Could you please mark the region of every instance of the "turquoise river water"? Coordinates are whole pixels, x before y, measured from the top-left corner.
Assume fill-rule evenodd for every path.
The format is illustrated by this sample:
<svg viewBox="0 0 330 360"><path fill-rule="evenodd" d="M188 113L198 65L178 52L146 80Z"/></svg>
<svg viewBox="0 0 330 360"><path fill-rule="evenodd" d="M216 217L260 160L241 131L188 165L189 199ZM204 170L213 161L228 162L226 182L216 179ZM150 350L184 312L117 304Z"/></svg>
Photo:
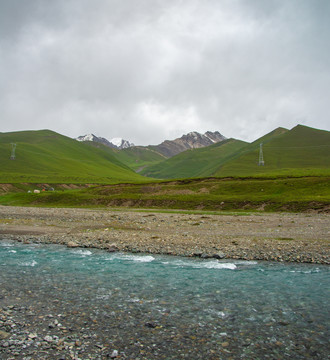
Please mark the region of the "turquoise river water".
<svg viewBox="0 0 330 360"><path fill-rule="evenodd" d="M329 267L324 265L290 264L247 261L221 261L143 254L111 253L99 250L78 248L72 249L56 245L24 244L3 239L0 244L0 329L12 335L0 341L0 359L105 359L109 358L130 359L329 359ZM47 335L53 338L46 343L44 339Z"/></svg>

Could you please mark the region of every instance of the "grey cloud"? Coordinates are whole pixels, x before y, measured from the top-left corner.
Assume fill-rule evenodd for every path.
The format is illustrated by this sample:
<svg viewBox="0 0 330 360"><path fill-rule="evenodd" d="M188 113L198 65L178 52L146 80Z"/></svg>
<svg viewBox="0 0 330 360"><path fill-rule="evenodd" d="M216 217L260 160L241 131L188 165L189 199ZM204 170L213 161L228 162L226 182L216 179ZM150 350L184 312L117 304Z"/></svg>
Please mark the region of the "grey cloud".
<svg viewBox="0 0 330 360"><path fill-rule="evenodd" d="M0 112L3 131L49 128L72 137L91 132L110 138L120 136L138 144L157 143L193 130L201 131L218 130L225 135L251 140L278 126L291 127L300 122L310 126L329 129L328 110L330 60L328 47L330 6L328 1L286 0L261 1L225 0L158 1L154 0L128 1L110 0L73 0L50 2L45 0L25 1L5 0L0 3Z"/></svg>

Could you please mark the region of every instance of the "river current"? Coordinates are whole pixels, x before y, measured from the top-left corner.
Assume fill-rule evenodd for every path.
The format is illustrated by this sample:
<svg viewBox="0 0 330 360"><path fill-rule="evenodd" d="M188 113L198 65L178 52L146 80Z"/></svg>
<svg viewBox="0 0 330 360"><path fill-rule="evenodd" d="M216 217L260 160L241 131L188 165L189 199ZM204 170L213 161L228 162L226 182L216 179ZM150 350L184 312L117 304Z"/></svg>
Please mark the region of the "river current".
<svg viewBox="0 0 330 360"><path fill-rule="evenodd" d="M110 253L100 250L76 248L72 249L56 245L24 244L3 239L0 243L0 310L13 318L14 326L10 327L7 320L0 321L0 330L8 332L21 341L11 342L11 338L0 340L0 359L40 359L105 359L109 358L134 359L327 359L329 355L329 266L320 265L200 259L144 254ZM41 342L48 334L55 341L48 348ZM32 334L41 339L38 343L28 336ZM70 346L58 345L62 337L62 344L73 342ZM23 340L25 335L30 341Z"/></svg>

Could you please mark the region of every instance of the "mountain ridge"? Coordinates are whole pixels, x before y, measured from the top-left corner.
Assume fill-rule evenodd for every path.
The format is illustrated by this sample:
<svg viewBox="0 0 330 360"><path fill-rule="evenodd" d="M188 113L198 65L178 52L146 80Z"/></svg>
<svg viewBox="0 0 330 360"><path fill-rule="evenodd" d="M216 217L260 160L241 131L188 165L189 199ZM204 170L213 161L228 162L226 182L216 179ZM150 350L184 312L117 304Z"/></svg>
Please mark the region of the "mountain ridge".
<svg viewBox="0 0 330 360"><path fill-rule="evenodd" d="M196 131L193 131L183 135L179 138L172 140L164 140L161 144L157 145L139 146L139 148L147 148L151 149L168 158L178 154L184 151L189 149L206 147L224 140L227 138L218 131L212 132L208 131L203 134ZM105 138L96 136L93 133L75 138L77 140L82 142L87 141L101 143L114 149L125 149L135 147L135 145L127 140L120 138L114 138L109 141Z"/></svg>
<svg viewBox="0 0 330 360"><path fill-rule="evenodd" d="M226 139L225 135L224 137L219 131L212 132L208 131L204 134L194 131L183 135L179 138L172 140L164 140L161 144L157 145L153 145L147 146L157 151L161 154L169 158L189 149L202 148L217 143Z"/></svg>

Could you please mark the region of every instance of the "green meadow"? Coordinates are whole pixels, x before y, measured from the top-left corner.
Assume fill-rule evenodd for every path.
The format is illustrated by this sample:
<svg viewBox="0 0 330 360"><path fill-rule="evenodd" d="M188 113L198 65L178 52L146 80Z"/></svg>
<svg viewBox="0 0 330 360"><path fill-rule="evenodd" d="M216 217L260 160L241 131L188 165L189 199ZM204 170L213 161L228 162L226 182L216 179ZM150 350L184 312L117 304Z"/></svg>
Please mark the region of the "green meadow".
<svg viewBox="0 0 330 360"><path fill-rule="evenodd" d="M242 152L231 161L224 164L215 172L214 176L275 176L279 175L286 176L326 176L330 175L330 132L311 128L302 125L298 125L291 130L276 134L269 138L265 139L261 138L244 148ZM265 165L260 167L258 164L260 142L262 144L263 154Z"/></svg>
<svg viewBox="0 0 330 360"><path fill-rule="evenodd" d="M17 205L66 207L111 207L142 208L215 211L232 210L292 211L328 211L330 200L330 177L320 177L282 178L277 178L219 178L185 179L176 181L156 182L141 184L119 184L94 186L80 190L45 192L40 194L16 193L7 194L0 197L0 203L4 205Z"/></svg>
<svg viewBox="0 0 330 360"><path fill-rule="evenodd" d="M136 182L145 181L145 178L137 174L126 165L120 162L113 154L112 150L100 144L97 148L88 143L82 143L49 130L41 130L39 131L27 131L7 133L0 133L0 183L40 183L44 182L59 183L103 183ZM16 143L15 160L10 160L11 150L11 143Z"/></svg>
<svg viewBox="0 0 330 360"><path fill-rule="evenodd" d="M0 133L0 205L71 207L109 207L211 211L329 211L330 197L330 139L328 131L314 129L299 125L291 130L279 128L252 143L248 143L234 139L229 139L205 148L189 150L168 159L149 148L137 147L118 151L97 143L82 143L49 130ZM262 142L265 166L258 165L260 143ZM15 160L10 159L12 142L16 144ZM39 194L27 193L31 190L43 188L47 190ZM133 171L143 168L140 174Z"/></svg>
<svg viewBox="0 0 330 360"><path fill-rule="evenodd" d="M166 159L163 155L148 147L136 146L120 150L114 149L113 151L116 158L120 161L128 166L135 171L140 172L144 167L161 162Z"/></svg>
<svg viewBox="0 0 330 360"><path fill-rule="evenodd" d="M239 150L248 143L234 139L229 139L204 148L193 149L185 151L177 155L156 164L145 167L140 173L143 175L154 178L163 179L169 179L193 177L205 177L210 176L215 173L221 164L225 163L231 159Z"/></svg>
<svg viewBox="0 0 330 360"><path fill-rule="evenodd" d="M220 177L235 176L240 177L244 176L253 177L272 177L280 175L285 176L319 176L330 175L330 132L299 125L290 130L278 128L251 143L230 139L205 148L188 150L161 162L147 166L141 171L144 176L160 179L168 179L215 176ZM260 144L262 145L265 166L259 166L259 158Z"/></svg>

